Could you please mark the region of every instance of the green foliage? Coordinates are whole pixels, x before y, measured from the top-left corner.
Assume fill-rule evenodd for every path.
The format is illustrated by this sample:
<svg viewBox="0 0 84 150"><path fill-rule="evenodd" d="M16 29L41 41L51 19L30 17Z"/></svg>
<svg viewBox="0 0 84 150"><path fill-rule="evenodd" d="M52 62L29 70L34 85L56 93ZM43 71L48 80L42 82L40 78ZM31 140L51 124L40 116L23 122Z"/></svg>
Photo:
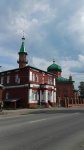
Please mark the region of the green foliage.
<svg viewBox="0 0 84 150"><path fill-rule="evenodd" d="M79 87L78 85L80 96L83 97L84 97L84 82L82 81L81 80Z"/></svg>

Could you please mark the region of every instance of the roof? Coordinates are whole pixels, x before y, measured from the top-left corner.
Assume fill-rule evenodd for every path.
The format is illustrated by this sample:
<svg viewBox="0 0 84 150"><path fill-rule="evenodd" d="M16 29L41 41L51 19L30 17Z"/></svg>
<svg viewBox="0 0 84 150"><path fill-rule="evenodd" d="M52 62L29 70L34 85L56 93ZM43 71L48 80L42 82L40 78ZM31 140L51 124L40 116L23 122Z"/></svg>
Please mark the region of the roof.
<svg viewBox="0 0 84 150"><path fill-rule="evenodd" d="M50 65L47 69L48 72L55 71L62 71L62 69L59 65L55 64L55 61L52 62L54 63Z"/></svg>
<svg viewBox="0 0 84 150"><path fill-rule="evenodd" d="M20 53L26 53L27 55L24 43L25 39L24 34L23 32L22 42L20 50L19 54Z"/></svg>
<svg viewBox="0 0 84 150"><path fill-rule="evenodd" d="M20 100L20 98L16 98L14 99L5 99L4 102L15 102L19 100Z"/></svg>
<svg viewBox="0 0 84 150"><path fill-rule="evenodd" d="M74 82L72 81L61 76L60 75L57 79L57 81L62 82Z"/></svg>
<svg viewBox="0 0 84 150"><path fill-rule="evenodd" d="M23 41L20 49L21 54L22 53L26 53L26 51L25 46Z"/></svg>
<svg viewBox="0 0 84 150"><path fill-rule="evenodd" d="M45 71L35 67L29 65L24 67L18 68L13 69L0 72L0 74L6 73L9 72L19 70L17 71L27 68L31 68L45 73L52 75L56 77L56 74L54 74L50 72Z"/></svg>

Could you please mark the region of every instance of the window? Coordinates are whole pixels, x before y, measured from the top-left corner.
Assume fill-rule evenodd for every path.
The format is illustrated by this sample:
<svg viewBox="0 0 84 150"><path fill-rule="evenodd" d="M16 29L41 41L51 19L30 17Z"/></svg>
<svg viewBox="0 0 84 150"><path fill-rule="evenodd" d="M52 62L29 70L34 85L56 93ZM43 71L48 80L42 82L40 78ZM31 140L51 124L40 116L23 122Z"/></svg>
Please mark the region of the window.
<svg viewBox="0 0 84 150"><path fill-rule="evenodd" d="M38 82L38 75L36 73L35 81Z"/></svg>
<svg viewBox="0 0 84 150"><path fill-rule="evenodd" d="M19 77L17 82L18 82L19 85L20 83L20 79Z"/></svg>
<svg viewBox="0 0 84 150"><path fill-rule="evenodd" d="M44 84L44 75L42 78L42 84Z"/></svg>
<svg viewBox="0 0 84 150"><path fill-rule="evenodd" d="M41 91L41 100L43 101L45 99L44 95L45 95L44 91Z"/></svg>
<svg viewBox="0 0 84 150"><path fill-rule="evenodd" d="M4 77L1 77L1 84L3 84Z"/></svg>
<svg viewBox="0 0 84 150"><path fill-rule="evenodd" d="M20 75L16 74L15 79L16 84L18 81L18 76Z"/></svg>
<svg viewBox="0 0 84 150"><path fill-rule="evenodd" d="M6 99L8 99L9 93L6 93Z"/></svg>
<svg viewBox="0 0 84 150"><path fill-rule="evenodd" d="M30 70L30 80L33 81L38 82L38 75L37 74L33 74Z"/></svg>
<svg viewBox="0 0 84 150"><path fill-rule="evenodd" d="M33 81L35 81L35 74L33 74Z"/></svg>
<svg viewBox="0 0 84 150"><path fill-rule="evenodd" d="M10 76L7 76L7 83L11 82L10 81Z"/></svg>
<svg viewBox="0 0 84 150"><path fill-rule="evenodd" d="M21 56L21 61L25 60L24 59L24 58L25 57Z"/></svg>
<svg viewBox="0 0 84 150"><path fill-rule="evenodd" d="M48 84L50 84L50 81L48 77Z"/></svg>
<svg viewBox="0 0 84 150"><path fill-rule="evenodd" d="M20 84L20 79L18 74L16 74L15 78L15 82L18 84Z"/></svg>
<svg viewBox="0 0 84 150"><path fill-rule="evenodd" d="M33 101L37 101L38 99L38 92L36 91L32 91L32 99Z"/></svg>
<svg viewBox="0 0 84 150"><path fill-rule="evenodd" d="M50 78L48 78L48 84L52 84L52 79Z"/></svg>

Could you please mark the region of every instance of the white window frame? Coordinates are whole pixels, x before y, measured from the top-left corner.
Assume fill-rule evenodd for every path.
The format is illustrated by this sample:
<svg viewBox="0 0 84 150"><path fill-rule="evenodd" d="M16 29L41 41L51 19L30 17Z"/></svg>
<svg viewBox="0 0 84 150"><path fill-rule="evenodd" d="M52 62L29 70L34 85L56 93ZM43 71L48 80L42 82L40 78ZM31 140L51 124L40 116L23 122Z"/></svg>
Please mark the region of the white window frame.
<svg viewBox="0 0 84 150"><path fill-rule="evenodd" d="M1 84L3 84L4 78L5 77L1 77Z"/></svg>
<svg viewBox="0 0 84 150"><path fill-rule="evenodd" d="M38 74L36 74L35 79L36 82L38 82Z"/></svg>
<svg viewBox="0 0 84 150"><path fill-rule="evenodd" d="M6 93L6 99L8 99L9 95L9 93Z"/></svg>
<svg viewBox="0 0 84 150"><path fill-rule="evenodd" d="M52 78L48 78L48 84L52 84Z"/></svg>
<svg viewBox="0 0 84 150"><path fill-rule="evenodd" d="M18 84L20 84L20 78L18 78Z"/></svg>
<svg viewBox="0 0 84 150"><path fill-rule="evenodd" d="M44 84L44 76L42 76L42 84Z"/></svg>
<svg viewBox="0 0 84 150"><path fill-rule="evenodd" d="M15 76L15 82L18 83L18 81L19 75L17 73Z"/></svg>
<svg viewBox="0 0 84 150"><path fill-rule="evenodd" d="M34 92L33 90L32 92L32 101L38 101L38 91Z"/></svg>
<svg viewBox="0 0 84 150"><path fill-rule="evenodd" d="M42 91L41 92L41 101L44 101L45 97L44 95L46 94Z"/></svg>
<svg viewBox="0 0 84 150"><path fill-rule="evenodd" d="M7 83L10 83L10 76L7 76Z"/></svg>

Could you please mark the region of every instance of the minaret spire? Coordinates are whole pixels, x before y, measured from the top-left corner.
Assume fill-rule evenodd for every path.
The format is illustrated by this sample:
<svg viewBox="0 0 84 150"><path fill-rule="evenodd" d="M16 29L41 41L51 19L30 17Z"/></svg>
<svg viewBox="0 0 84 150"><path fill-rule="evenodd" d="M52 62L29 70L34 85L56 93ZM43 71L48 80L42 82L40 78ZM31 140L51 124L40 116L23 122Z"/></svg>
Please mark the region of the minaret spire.
<svg viewBox="0 0 84 150"><path fill-rule="evenodd" d="M19 68L24 67L25 67L28 62L26 59L27 54L24 43L25 39L24 35L24 31L23 30L22 42L20 50L18 54L19 54L19 60L16 62L19 64Z"/></svg>
<svg viewBox="0 0 84 150"><path fill-rule="evenodd" d="M53 57L53 64L55 64L55 59Z"/></svg>
<svg viewBox="0 0 84 150"><path fill-rule="evenodd" d="M23 43L25 39L24 34L24 29L23 31L22 41Z"/></svg>

